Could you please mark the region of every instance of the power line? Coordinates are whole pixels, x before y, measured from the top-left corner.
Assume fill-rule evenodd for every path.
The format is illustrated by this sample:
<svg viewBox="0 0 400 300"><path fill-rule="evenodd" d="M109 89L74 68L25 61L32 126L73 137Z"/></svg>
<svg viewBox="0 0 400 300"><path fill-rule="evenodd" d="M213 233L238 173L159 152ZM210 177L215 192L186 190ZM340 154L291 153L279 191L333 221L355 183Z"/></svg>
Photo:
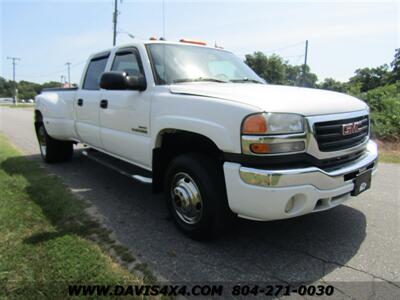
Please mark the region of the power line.
<svg viewBox="0 0 400 300"><path fill-rule="evenodd" d="M38 78L50 76L59 74L67 70L65 69L67 68L62 68L64 69L60 69L56 71L53 71L49 73L37 75L30 75L22 74L21 77Z"/></svg>
<svg viewBox="0 0 400 300"><path fill-rule="evenodd" d="M298 42L294 44L292 44L272 50L262 51L265 53L271 53L284 50L291 48L293 48L300 45L304 43L303 40L302 42Z"/></svg>
<svg viewBox="0 0 400 300"><path fill-rule="evenodd" d="M297 55L283 56L280 57L284 58L293 58L304 57L304 54L299 54Z"/></svg>
<svg viewBox="0 0 400 300"><path fill-rule="evenodd" d="M303 42L299 42L282 47L271 50L257 50L257 52L261 52L265 54L274 53L274 54L279 51L286 50L286 49L293 48L300 45L304 44L304 40ZM238 55L245 55L250 54L252 53L235 53ZM293 55L293 57L297 56L298 55ZM287 57L292 57L290 56L284 56ZM303 57L303 54L302 55Z"/></svg>
<svg viewBox="0 0 400 300"><path fill-rule="evenodd" d="M124 34L125 34L132 39L134 39L137 37L135 36L129 32L125 30L120 27L119 26L119 30L117 30L117 34L123 33Z"/></svg>
<svg viewBox="0 0 400 300"><path fill-rule="evenodd" d="M296 65L299 65L301 60L304 55L301 55L301 57L300 55L294 64Z"/></svg>
<svg viewBox="0 0 400 300"><path fill-rule="evenodd" d="M23 77L34 78L38 78L50 76L54 75L59 74L67 70L65 67L62 69L58 69L57 71L53 71L49 73L37 75L27 75L25 74L19 76ZM83 60L73 64L71 64L70 68L73 68L77 66L81 65L87 61L87 59Z"/></svg>
<svg viewBox="0 0 400 300"><path fill-rule="evenodd" d="M78 66L82 64L87 62L87 59L86 58L74 64L72 64L72 67Z"/></svg>
<svg viewBox="0 0 400 300"><path fill-rule="evenodd" d="M147 38L140 35L134 34L133 34L130 32L119 26L118 27L117 34L121 33L125 34L131 38L134 39L146 40Z"/></svg>

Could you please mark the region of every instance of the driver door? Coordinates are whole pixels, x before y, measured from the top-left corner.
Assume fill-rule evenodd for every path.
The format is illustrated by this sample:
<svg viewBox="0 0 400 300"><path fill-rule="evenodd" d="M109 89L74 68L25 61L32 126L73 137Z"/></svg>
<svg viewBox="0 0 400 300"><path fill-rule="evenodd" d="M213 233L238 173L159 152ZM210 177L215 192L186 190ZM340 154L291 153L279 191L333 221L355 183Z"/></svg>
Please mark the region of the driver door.
<svg viewBox="0 0 400 300"><path fill-rule="evenodd" d="M151 167L150 142L150 93L148 89L144 91L126 90L103 90L101 102L107 104L100 107L100 133L103 147L106 151L128 160L140 166L147 168ZM143 68L138 49L132 47L121 49L115 53L111 67L111 71L124 72L128 75L135 75L144 74Z"/></svg>

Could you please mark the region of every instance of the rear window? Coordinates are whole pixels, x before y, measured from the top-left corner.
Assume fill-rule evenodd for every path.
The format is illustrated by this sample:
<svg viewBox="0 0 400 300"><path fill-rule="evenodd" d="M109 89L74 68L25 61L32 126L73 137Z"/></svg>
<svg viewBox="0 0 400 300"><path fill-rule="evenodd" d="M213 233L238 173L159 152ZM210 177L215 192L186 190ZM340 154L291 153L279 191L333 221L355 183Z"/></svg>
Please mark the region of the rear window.
<svg viewBox="0 0 400 300"><path fill-rule="evenodd" d="M105 57L97 58L91 60L87 69L83 86L83 89L90 90L96 90L100 89L99 85L100 79L101 74L104 72L107 62L108 58L108 56Z"/></svg>

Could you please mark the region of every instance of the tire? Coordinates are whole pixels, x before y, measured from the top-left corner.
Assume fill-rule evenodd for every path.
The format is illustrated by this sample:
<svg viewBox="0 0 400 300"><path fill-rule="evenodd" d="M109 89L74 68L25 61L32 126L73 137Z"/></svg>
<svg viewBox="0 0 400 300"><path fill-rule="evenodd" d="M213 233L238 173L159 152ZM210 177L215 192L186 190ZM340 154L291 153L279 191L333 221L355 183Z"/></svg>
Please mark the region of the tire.
<svg viewBox="0 0 400 300"><path fill-rule="evenodd" d="M36 126L36 132L39 144L40 151L42 159L47 163L55 163L67 161L71 159L73 155L73 143L68 141L62 141L54 139L48 135L43 123L37 123Z"/></svg>
<svg viewBox="0 0 400 300"><path fill-rule="evenodd" d="M226 194L225 183L221 166L211 158L205 155L196 153L192 153L179 156L172 160L167 170L165 178L164 187L165 197L168 209L179 229L192 238L197 240L212 239L224 233L231 223L234 218L233 214L229 208Z"/></svg>

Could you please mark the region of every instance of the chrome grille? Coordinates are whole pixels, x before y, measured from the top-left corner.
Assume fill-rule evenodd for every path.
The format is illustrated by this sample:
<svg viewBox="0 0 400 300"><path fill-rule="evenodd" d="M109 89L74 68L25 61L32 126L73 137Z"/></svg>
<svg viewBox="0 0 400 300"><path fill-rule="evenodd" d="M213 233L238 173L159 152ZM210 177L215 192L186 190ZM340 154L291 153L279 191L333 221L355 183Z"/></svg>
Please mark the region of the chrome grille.
<svg viewBox="0 0 400 300"><path fill-rule="evenodd" d="M332 121L320 122L314 124L314 134L318 144L319 150L325 152L342 150L356 146L364 142L368 138L369 132L369 116L362 116L360 117ZM351 131L355 128L359 129L355 132ZM349 130L345 129L349 128Z"/></svg>

